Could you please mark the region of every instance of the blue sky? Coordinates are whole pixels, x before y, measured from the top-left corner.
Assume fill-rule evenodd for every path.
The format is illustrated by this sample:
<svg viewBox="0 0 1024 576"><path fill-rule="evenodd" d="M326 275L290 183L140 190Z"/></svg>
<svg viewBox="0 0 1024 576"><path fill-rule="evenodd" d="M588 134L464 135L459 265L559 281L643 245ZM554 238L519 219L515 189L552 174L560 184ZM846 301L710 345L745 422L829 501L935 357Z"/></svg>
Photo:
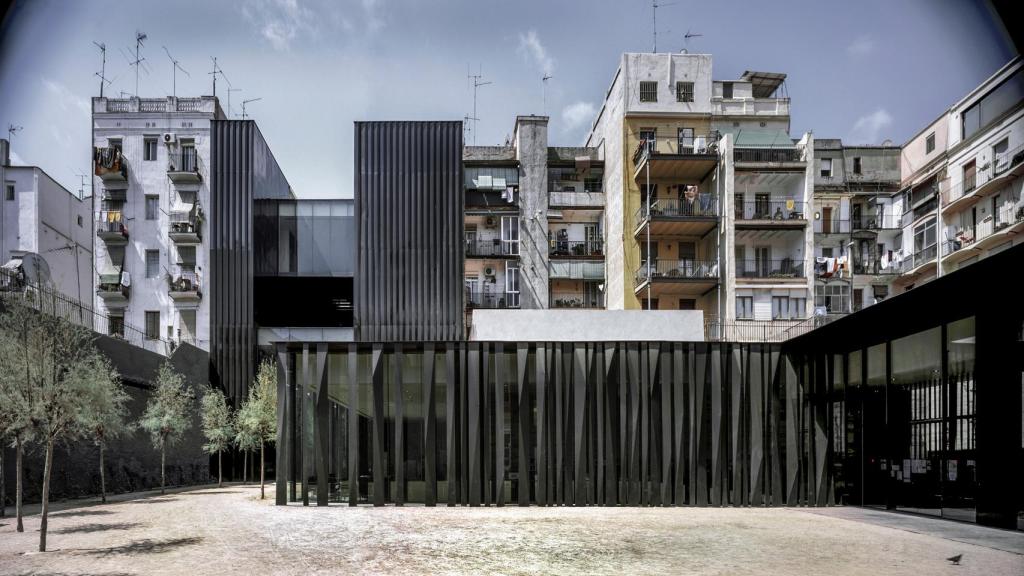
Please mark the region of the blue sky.
<svg viewBox="0 0 1024 576"><path fill-rule="evenodd" d="M231 109L240 116L242 99L263 98L249 107L299 197L338 197L352 194L352 121L374 119L462 119L474 106L466 67L481 68L488 85L479 89L477 144L501 144L512 129L515 115L549 113L552 145L579 145L609 84L622 52L652 50L650 0L509 1L483 0L242 0L234 3L204 0L70 1L38 0L14 3L0 30L0 123L24 126L12 141L15 163L39 165L72 191L80 188L77 174L91 171L89 97L98 95L100 56L92 41L108 45L107 96L135 90L135 79L122 52L134 47L136 29L149 35L143 53L150 73L140 75L140 96L157 97L171 94L172 68L165 46L191 75L177 75L178 95L211 94L211 56L216 56L232 86ZM659 50L712 53L715 79L737 78L745 69L785 72L792 103L792 131L860 143L903 142L1015 55L985 5L964 0L902 0L730 2L664 1L658 14ZM226 85L218 82L218 95L227 109ZM544 106L541 77L551 74ZM684 43L685 32L704 34Z"/></svg>

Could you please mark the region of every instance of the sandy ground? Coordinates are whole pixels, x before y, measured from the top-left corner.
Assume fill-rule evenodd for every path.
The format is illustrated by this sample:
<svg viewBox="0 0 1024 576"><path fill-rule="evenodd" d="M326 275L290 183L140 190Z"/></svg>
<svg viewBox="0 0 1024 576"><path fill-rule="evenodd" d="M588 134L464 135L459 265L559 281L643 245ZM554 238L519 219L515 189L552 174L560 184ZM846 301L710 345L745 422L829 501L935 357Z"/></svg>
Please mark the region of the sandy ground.
<svg viewBox="0 0 1024 576"><path fill-rule="evenodd" d="M788 509L500 508L373 508L273 506L270 500L258 501L258 488L236 486L198 490L53 512L48 553L34 553L38 539L38 516L26 517L26 533L15 533L12 518L0 518L0 574L315 574L338 573L642 574L915 574L1024 574L1024 556L911 532ZM962 566L953 566L944 558L963 553Z"/></svg>

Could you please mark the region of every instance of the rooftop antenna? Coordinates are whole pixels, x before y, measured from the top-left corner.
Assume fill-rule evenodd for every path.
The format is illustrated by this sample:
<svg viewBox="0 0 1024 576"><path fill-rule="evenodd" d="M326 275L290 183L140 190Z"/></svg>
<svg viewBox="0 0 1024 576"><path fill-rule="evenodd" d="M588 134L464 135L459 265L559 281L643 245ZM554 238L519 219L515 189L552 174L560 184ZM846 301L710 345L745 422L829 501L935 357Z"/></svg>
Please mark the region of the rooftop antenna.
<svg viewBox="0 0 1024 576"><path fill-rule="evenodd" d="M703 36L703 34L697 33L692 33L688 30L684 37L684 49L687 53L690 39Z"/></svg>
<svg viewBox="0 0 1024 576"><path fill-rule="evenodd" d="M677 2L658 3L658 0L652 0L652 20L653 42L653 52L657 54L657 26L656 19L657 9L660 7L665 7L677 4Z"/></svg>
<svg viewBox="0 0 1024 576"><path fill-rule="evenodd" d="M480 120L477 116L477 92L479 87L492 84L492 81L481 81L482 77L482 65L481 65L476 75L469 73L467 75L469 79L472 79L474 92L474 96L473 117L470 119L474 122L473 135L473 145L476 145L477 126L476 123Z"/></svg>
<svg viewBox="0 0 1024 576"><path fill-rule="evenodd" d="M101 52L102 60L101 71L93 74L100 79L100 90L99 94L102 99L104 92L104 84L111 84L112 82L105 77L106 48L105 43L98 43L93 40L93 44L97 46Z"/></svg>
<svg viewBox="0 0 1024 576"><path fill-rule="evenodd" d="M553 78L553 76L549 74L544 74L542 81L542 113L546 115L546 93L547 81Z"/></svg>
<svg viewBox="0 0 1024 576"><path fill-rule="evenodd" d="M230 82L222 70L218 66L216 57L211 57L213 62L213 71L207 74L212 75L213 79L213 97L216 97L216 84L217 76L220 75L228 85L230 89L231 85Z"/></svg>
<svg viewBox="0 0 1024 576"><path fill-rule="evenodd" d="M172 63L172 96L176 98L176 71L180 70L187 75L186 76L190 78L190 74L182 67L180 65L179 61L175 60L167 48L163 46L165 52Z"/></svg>
<svg viewBox="0 0 1024 576"><path fill-rule="evenodd" d="M261 96L260 98L256 98L247 100L244 100L242 104L242 117L243 119L247 118L246 107L248 103L254 102L262 100Z"/></svg>
<svg viewBox="0 0 1024 576"><path fill-rule="evenodd" d="M135 88L135 96L138 97L139 93L139 70L140 66L145 59L146 58L140 57L140 48L144 46L144 42L147 38L146 34L139 31L136 32L136 37L135 60L130 64L135 66L136 83Z"/></svg>
<svg viewBox="0 0 1024 576"><path fill-rule="evenodd" d="M229 87L227 91L228 117L230 118L232 114L231 101L231 93L235 91L242 91L242 89L237 89Z"/></svg>
<svg viewBox="0 0 1024 576"><path fill-rule="evenodd" d="M469 121L474 121L478 119L468 114L463 116L464 130L464 142L469 140L467 134L472 134L473 130L472 126Z"/></svg>
<svg viewBox="0 0 1024 576"><path fill-rule="evenodd" d="M89 179L91 184L91 177L88 175L81 172L76 172L75 175L79 177L80 181L80 187L78 193L79 200L84 198L84 186L86 179Z"/></svg>

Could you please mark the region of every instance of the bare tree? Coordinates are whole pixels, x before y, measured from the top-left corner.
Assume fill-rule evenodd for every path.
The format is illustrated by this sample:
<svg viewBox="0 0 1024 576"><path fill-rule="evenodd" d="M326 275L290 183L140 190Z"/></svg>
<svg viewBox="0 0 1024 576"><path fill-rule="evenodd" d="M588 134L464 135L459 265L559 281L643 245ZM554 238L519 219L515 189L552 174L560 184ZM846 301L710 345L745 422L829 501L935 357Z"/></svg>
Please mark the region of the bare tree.
<svg viewBox="0 0 1024 576"><path fill-rule="evenodd" d="M258 442L260 453L260 477L261 499L265 499L265 445L276 441L277 429L276 413L277 395L277 371L276 364L269 360L264 360L259 366L254 384L250 391L249 397L240 409L238 417L238 427L240 431L244 430Z"/></svg>
<svg viewBox="0 0 1024 576"><path fill-rule="evenodd" d="M203 396L201 403L201 417L203 433L207 441L202 448L209 454L216 454L218 459L218 487L222 486L223 479L222 468L222 453L231 446L235 436L233 419L231 411L222 392L216 388L208 387Z"/></svg>
<svg viewBox="0 0 1024 576"><path fill-rule="evenodd" d="M161 453L161 493L165 494L166 482L165 467L167 446L175 444L190 426L189 410L191 406L192 398L184 383L184 378L166 362L159 369L155 389L150 398L145 411L139 422L140 427L150 433L153 444Z"/></svg>
<svg viewBox="0 0 1024 576"><path fill-rule="evenodd" d="M132 431L134 427L128 421L128 410L127 403L129 398L116 371L105 359L100 364L92 375L92 381L83 400L83 408L81 421L82 435L92 439L98 447L101 496L101 502L106 503L105 466L105 449L108 442Z"/></svg>

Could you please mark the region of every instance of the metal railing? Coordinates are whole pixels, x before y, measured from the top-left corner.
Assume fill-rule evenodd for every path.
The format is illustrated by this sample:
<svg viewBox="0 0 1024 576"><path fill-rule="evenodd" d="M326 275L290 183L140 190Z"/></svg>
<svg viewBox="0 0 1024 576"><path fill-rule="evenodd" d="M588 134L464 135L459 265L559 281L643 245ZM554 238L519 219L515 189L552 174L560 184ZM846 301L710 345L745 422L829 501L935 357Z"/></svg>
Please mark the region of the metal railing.
<svg viewBox="0 0 1024 576"><path fill-rule="evenodd" d="M814 233L823 234L848 234L851 230L851 221L846 219L833 218L828 220L813 220L813 229Z"/></svg>
<svg viewBox="0 0 1024 576"><path fill-rule="evenodd" d="M605 278L605 263L603 259L552 259L549 263L549 279L587 280L600 280Z"/></svg>
<svg viewBox="0 0 1024 576"><path fill-rule="evenodd" d="M571 191L550 191L548 197L548 205L556 207L603 207L605 204L605 195L601 190L595 191L585 191L581 192Z"/></svg>
<svg viewBox="0 0 1024 576"><path fill-rule="evenodd" d="M734 206L735 220L769 220L774 221L801 220L805 219L806 203L787 200L780 201L770 200L766 201L743 202Z"/></svg>
<svg viewBox="0 0 1024 576"><path fill-rule="evenodd" d="M763 321L739 319L729 322L712 317L705 317L704 325L705 341L753 342L782 342L790 337L790 331L804 320L775 320Z"/></svg>
<svg viewBox="0 0 1024 576"><path fill-rule="evenodd" d="M973 175L964 177L960 183L947 189L943 194L943 206L950 203L973 192L990 181L1001 176L1024 161L1024 143L1015 148L994 156L992 161L983 169L977 170Z"/></svg>
<svg viewBox="0 0 1024 576"><path fill-rule="evenodd" d="M803 162L802 150L794 148L736 148L734 151L734 162L767 163Z"/></svg>
<svg viewBox="0 0 1024 576"><path fill-rule="evenodd" d="M650 262L650 270L645 260L636 271L636 282L638 286L649 279L666 279L670 280L681 279L717 279L719 276L718 263L714 260L682 259L678 260L658 259Z"/></svg>
<svg viewBox="0 0 1024 576"><path fill-rule="evenodd" d="M657 199L651 203L650 210L652 218L714 218L718 216L718 198L716 194L702 193L691 199ZM636 222L639 227L647 218L647 207L644 203L635 213Z"/></svg>
<svg viewBox="0 0 1024 576"><path fill-rule="evenodd" d="M169 153L167 171L171 173L192 173L197 174L200 172L201 162L197 151L195 147L187 146L189 147L183 147L177 152Z"/></svg>
<svg viewBox="0 0 1024 576"><path fill-rule="evenodd" d="M564 294L554 293L550 295L549 304L550 308L557 309L604 309L604 305L603 296L593 297L588 297L581 293L568 293Z"/></svg>
<svg viewBox="0 0 1024 576"><path fill-rule="evenodd" d="M51 285L41 285L26 281L21 274L7 269L0 269L0 299L10 301L16 299L20 300L39 312L55 316L98 333L121 339L135 346L166 356L174 348L171 342L157 338L147 338L144 331L124 322L123 316L110 315L98 312L77 300L66 296Z"/></svg>
<svg viewBox="0 0 1024 576"><path fill-rule="evenodd" d="M549 243L549 255L555 257L583 257L604 256L604 243L602 239L596 239L594 240L575 241L565 240L551 240Z"/></svg>
<svg viewBox="0 0 1024 576"><path fill-rule="evenodd" d="M193 269L177 267L169 274L169 293L176 294L190 293L194 292L201 296L202 294L201 277Z"/></svg>
<svg viewBox="0 0 1024 576"><path fill-rule="evenodd" d="M1024 221L1024 206L1017 206L1017 200L1012 198L996 209L994 215L979 222L976 227L963 227L956 231L954 240L944 241L942 255L948 255L970 246L977 242L995 234L1010 226Z"/></svg>
<svg viewBox="0 0 1024 576"><path fill-rule="evenodd" d="M516 293L471 291L467 290L465 296L465 300L467 308L487 309L494 309L519 308L519 294Z"/></svg>
<svg viewBox="0 0 1024 576"><path fill-rule="evenodd" d="M105 273L98 274L98 279L96 291L98 294L103 293L118 293L123 297L127 299L130 295L130 288L122 283L122 272L113 272L115 273L103 274Z"/></svg>
<svg viewBox="0 0 1024 576"><path fill-rule="evenodd" d="M188 211L172 211L168 213L169 220L168 229L170 234L194 234L198 235L201 233L200 226L200 220L193 209Z"/></svg>
<svg viewBox="0 0 1024 576"><path fill-rule="evenodd" d="M98 213L96 219L96 227L97 233L118 234L127 237L129 232L124 224L123 212L119 210L105 210Z"/></svg>
<svg viewBox="0 0 1024 576"><path fill-rule="evenodd" d="M648 156L655 158L660 155L697 155L717 157L720 134L712 133L683 138L675 137L657 137L641 140L634 151L632 158L635 166L641 164ZM663 144L659 147L659 142Z"/></svg>
<svg viewBox="0 0 1024 576"><path fill-rule="evenodd" d="M769 260L757 259L747 259L736 261L736 278L804 278L804 264L803 260L793 258Z"/></svg>
<svg viewBox="0 0 1024 576"><path fill-rule="evenodd" d="M890 214L884 214L880 216L876 215L863 215L852 218L852 228L855 230L893 230L902 228L902 219Z"/></svg>
<svg viewBox="0 0 1024 576"><path fill-rule="evenodd" d="M936 244L916 252L911 256L907 257L902 261L900 271L905 274L910 272L914 269L924 264L935 260L937 252L938 245Z"/></svg>
<svg viewBox="0 0 1024 576"><path fill-rule="evenodd" d="M854 274L873 275L893 275L901 273L899 267L891 261L888 266L883 267L880 261L876 259L860 260L862 259L854 259L852 268Z"/></svg>
<svg viewBox="0 0 1024 576"><path fill-rule="evenodd" d="M472 241L468 240L464 241L465 251L466 256L489 257L511 257L519 255L519 241L504 241L500 239L494 239L492 240L480 240Z"/></svg>

